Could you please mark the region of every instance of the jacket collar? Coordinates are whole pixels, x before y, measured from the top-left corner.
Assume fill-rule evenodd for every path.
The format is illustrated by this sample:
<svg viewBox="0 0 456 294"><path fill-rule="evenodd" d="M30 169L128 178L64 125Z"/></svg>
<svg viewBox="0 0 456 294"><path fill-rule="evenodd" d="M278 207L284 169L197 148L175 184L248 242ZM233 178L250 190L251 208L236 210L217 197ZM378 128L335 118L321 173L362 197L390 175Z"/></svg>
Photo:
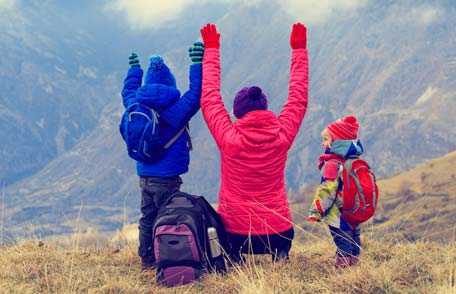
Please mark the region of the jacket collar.
<svg viewBox="0 0 456 294"><path fill-rule="evenodd" d="M254 144L259 144L268 142L273 141L278 137L280 129L280 125L275 115L272 111L266 110L256 110L247 113L241 118L236 121L234 125L237 130L242 134L243 134L248 141Z"/></svg>
<svg viewBox="0 0 456 294"><path fill-rule="evenodd" d="M329 152L330 153L338 155L344 158L344 159L353 158L361 156L364 152L364 148L360 140L337 140L333 142L332 143Z"/></svg>
<svg viewBox="0 0 456 294"><path fill-rule="evenodd" d="M337 160L343 163L346 159L355 158L360 156L364 153L364 148L360 140L336 140L331 144L331 148L326 149L324 154L320 155L318 164L318 168L321 169L323 165L326 161L333 160Z"/></svg>

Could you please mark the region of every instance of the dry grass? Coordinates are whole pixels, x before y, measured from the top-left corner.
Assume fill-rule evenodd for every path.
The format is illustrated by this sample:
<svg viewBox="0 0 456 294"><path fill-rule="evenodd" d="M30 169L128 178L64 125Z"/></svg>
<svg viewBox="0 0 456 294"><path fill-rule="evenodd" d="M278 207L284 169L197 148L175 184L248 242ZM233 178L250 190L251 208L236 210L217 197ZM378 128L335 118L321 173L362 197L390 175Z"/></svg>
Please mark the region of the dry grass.
<svg viewBox="0 0 456 294"><path fill-rule="evenodd" d="M249 258L245 266L232 268L227 276L210 275L200 283L171 289L156 287L154 273L142 274L139 270L140 266L136 251L136 244L127 243L121 248L109 242L98 242L95 246L89 244L84 237L69 239L65 242L51 241L26 241L17 245L0 248L0 292L5 293L239 293L456 293L456 244L442 245L435 243L402 243L394 244L375 241L367 242L360 265L348 270L334 270L332 262L334 248L329 239L314 242L296 243L292 250L290 262L281 264L272 264L269 256L258 256Z"/></svg>
<svg viewBox="0 0 456 294"><path fill-rule="evenodd" d="M306 195L305 204L293 204L295 228L298 233L292 249L290 263L272 264L269 256L250 257L246 265L232 268L226 276L208 275L202 282L172 289L156 287L154 273L141 274L139 258L136 253L137 224L126 226L112 238L91 231L67 237L59 237L44 241L25 241L12 246L0 247L0 293L262 293L456 293L456 152L422 165L408 172L380 182L381 196L381 207L374 221L363 225L363 251L360 265L346 270L335 270L333 266L334 247L325 228L320 225L309 225L304 221L309 203ZM439 240L439 243L425 240Z"/></svg>

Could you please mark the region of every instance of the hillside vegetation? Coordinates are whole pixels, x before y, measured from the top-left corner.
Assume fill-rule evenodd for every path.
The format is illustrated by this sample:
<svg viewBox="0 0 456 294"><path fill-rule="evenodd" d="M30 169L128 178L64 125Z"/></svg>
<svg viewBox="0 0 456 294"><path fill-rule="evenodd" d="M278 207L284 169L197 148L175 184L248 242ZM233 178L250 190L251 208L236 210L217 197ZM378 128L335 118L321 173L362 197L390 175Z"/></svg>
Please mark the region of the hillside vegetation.
<svg viewBox="0 0 456 294"><path fill-rule="evenodd" d="M382 200L380 209L374 221L376 230L378 233L391 239L423 240L456 241L456 151L441 157L424 163L409 171L379 182Z"/></svg>
<svg viewBox="0 0 456 294"><path fill-rule="evenodd" d="M171 289L156 287L155 282L155 273L141 273L135 244L128 244L119 249L111 243L94 243L92 238L89 246L83 246L81 239L75 238L66 245L56 241L50 242L29 241L0 250L0 287L3 293L263 293L455 293L456 251L456 245L438 245L434 243L401 243L393 244L367 240L360 265L349 270L336 270L333 266L333 247L325 235L321 241L294 244L289 263L272 264L269 256L250 258L245 266L232 268L227 276L208 275L201 283Z"/></svg>
<svg viewBox="0 0 456 294"><path fill-rule="evenodd" d="M209 275L200 283L169 290L155 286L155 273L141 273L139 259L136 252L138 235L137 224L127 225L113 236L103 235L91 230L66 237L62 236L42 241L29 240L0 248L0 292L11 293L171 293L220 293L456 293L456 244L455 240L456 206L456 151L443 157L432 160L409 171L386 180L379 181L381 192L380 208L374 220L363 226L363 250L360 265L347 270L336 270L333 266L334 246L324 225L311 225L305 222L310 190L306 193L306 204L294 203L293 208L296 236L289 263L271 264L269 256L250 257L246 265L232 268L227 276Z"/></svg>

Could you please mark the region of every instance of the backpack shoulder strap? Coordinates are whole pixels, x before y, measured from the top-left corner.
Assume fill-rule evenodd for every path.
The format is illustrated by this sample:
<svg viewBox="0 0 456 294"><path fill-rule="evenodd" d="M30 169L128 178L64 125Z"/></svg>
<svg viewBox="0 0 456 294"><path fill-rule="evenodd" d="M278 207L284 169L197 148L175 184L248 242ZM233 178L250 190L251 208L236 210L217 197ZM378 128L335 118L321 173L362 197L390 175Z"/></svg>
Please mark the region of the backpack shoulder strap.
<svg viewBox="0 0 456 294"><path fill-rule="evenodd" d="M181 129L180 129L178 133L173 137L164 145L164 149L168 149L171 145L173 145L186 129L186 127L185 127Z"/></svg>
<svg viewBox="0 0 456 294"><path fill-rule="evenodd" d="M141 104L138 102L136 102L134 103L129 104L127 108L126 109L127 113L129 110L130 112L132 108L137 106Z"/></svg>
<svg viewBox="0 0 456 294"><path fill-rule="evenodd" d="M348 160L347 158L343 164L343 174L345 174L345 176L343 176L343 180L344 190L346 189L349 190L350 186L350 181L349 179L351 175L352 177L352 171L353 165L356 161L361 160L358 158L349 158Z"/></svg>
<svg viewBox="0 0 456 294"><path fill-rule="evenodd" d="M353 163L358 159L348 159L344 162L343 166L344 170L348 173L346 174L350 174L353 166Z"/></svg>
<svg viewBox="0 0 456 294"><path fill-rule="evenodd" d="M155 132L155 128L158 121L159 115L154 109L147 106L138 102L134 103L132 103L126 110L127 113L128 111L128 121L131 121L133 113L134 114L144 116L147 120L153 122L153 132ZM134 107L138 107L136 106L142 107L150 111L151 117L145 113L141 111L132 111Z"/></svg>

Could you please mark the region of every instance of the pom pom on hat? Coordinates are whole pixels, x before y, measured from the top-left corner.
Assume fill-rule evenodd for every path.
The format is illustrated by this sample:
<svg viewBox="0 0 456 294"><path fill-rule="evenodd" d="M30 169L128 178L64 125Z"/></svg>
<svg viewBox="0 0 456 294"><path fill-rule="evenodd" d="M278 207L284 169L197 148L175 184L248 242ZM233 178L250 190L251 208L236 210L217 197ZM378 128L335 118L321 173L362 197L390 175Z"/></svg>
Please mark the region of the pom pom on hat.
<svg viewBox="0 0 456 294"><path fill-rule="evenodd" d="M173 75L161 56L157 55L152 55L149 60L150 62L146 77L145 84L161 84L176 88L176 83L175 79Z"/></svg>

